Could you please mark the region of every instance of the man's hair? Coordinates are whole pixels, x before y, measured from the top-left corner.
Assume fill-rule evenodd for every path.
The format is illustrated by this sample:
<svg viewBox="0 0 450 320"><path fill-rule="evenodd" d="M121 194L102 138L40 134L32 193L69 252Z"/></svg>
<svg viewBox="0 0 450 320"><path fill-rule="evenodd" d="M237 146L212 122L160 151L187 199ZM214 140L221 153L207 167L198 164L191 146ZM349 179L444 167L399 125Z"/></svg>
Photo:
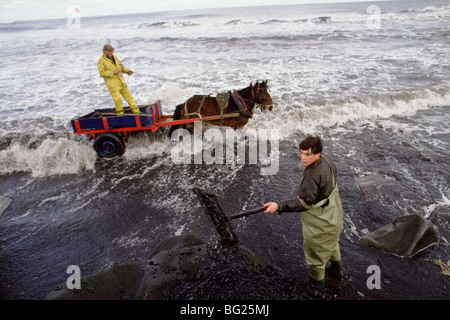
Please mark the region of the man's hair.
<svg viewBox="0 0 450 320"><path fill-rule="evenodd" d="M317 153L322 152L323 147L321 138L318 136L312 137L314 136L307 136L304 140L300 142L299 146L300 150L308 150L311 148L312 153L317 154Z"/></svg>

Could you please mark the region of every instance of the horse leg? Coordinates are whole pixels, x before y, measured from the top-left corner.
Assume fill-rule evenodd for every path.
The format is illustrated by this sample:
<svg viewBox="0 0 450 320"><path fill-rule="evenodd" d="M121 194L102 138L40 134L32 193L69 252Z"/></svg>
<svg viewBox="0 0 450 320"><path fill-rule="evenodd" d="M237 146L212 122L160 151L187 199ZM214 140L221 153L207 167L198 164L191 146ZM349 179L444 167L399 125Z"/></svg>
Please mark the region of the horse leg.
<svg viewBox="0 0 450 320"><path fill-rule="evenodd" d="M180 120L182 118L181 113L181 109L182 111L183 104L181 104L177 106L174 113L173 120ZM172 125L169 132L169 139L172 135L173 131L180 128L182 126L180 125Z"/></svg>

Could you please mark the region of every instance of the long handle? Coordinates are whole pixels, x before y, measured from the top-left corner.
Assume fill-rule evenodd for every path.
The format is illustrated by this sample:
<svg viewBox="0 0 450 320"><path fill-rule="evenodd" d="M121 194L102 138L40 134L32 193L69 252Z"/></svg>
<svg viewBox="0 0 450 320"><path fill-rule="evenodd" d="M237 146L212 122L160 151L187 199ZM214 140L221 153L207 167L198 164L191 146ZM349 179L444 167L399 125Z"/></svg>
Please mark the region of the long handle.
<svg viewBox="0 0 450 320"><path fill-rule="evenodd" d="M261 207L263 208L260 208L245 212L233 215L228 217L228 220L230 220L242 217L247 216L260 212L264 211L268 208L264 207Z"/></svg>
<svg viewBox="0 0 450 320"><path fill-rule="evenodd" d="M96 115L103 116L132 116L149 117L153 117L153 115L143 114L134 114L116 113L102 113L96 112L95 116Z"/></svg>

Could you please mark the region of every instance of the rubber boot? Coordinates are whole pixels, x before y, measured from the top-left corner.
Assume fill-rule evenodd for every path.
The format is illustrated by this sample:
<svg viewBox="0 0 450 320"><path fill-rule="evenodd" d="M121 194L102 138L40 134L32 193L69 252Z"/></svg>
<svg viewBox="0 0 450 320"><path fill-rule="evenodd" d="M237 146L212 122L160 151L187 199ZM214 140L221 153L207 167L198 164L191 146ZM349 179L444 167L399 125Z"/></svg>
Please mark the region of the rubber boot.
<svg viewBox="0 0 450 320"><path fill-rule="evenodd" d="M333 275L339 278L343 278L344 276L343 270L342 268L342 264L341 260L335 261L330 260L327 264L326 269L329 272Z"/></svg>
<svg viewBox="0 0 450 320"><path fill-rule="evenodd" d="M130 108L133 114L140 114L140 111L138 106L134 107L132 107Z"/></svg>
<svg viewBox="0 0 450 320"><path fill-rule="evenodd" d="M310 284L321 287L324 287L325 281L325 279L320 280L316 280L310 277Z"/></svg>

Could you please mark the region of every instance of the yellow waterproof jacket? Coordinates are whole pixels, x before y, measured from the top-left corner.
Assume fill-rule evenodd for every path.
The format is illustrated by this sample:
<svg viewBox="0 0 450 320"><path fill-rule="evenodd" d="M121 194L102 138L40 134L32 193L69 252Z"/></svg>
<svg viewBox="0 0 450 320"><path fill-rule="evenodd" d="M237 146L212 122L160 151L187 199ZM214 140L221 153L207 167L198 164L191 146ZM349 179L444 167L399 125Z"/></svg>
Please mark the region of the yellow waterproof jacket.
<svg viewBox="0 0 450 320"><path fill-rule="evenodd" d="M117 56L113 55L115 62L115 64L103 54L103 56L99 59L98 64L99 73L103 78L109 90L114 89L118 90L122 87L126 87L126 83L123 77L123 73L127 73L129 70L125 67L123 65L120 61ZM114 73L115 69L120 71L116 76Z"/></svg>

